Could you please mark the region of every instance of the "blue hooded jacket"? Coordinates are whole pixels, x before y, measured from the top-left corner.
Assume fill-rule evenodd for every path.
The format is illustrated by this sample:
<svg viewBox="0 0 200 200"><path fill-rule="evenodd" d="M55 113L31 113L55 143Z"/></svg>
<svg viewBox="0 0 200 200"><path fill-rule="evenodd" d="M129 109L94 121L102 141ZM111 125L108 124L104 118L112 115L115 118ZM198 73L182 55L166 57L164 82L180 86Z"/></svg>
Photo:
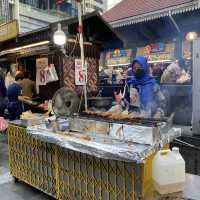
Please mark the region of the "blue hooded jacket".
<svg viewBox="0 0 200 200"><path fill-rule="evenodd" d="M151 76L150 75L149 64L148 66L147 59L143 56L137 56L133 61L133 63L136 62L140 63L141 66L144 71L144 77L140 79L136 78L136 77L133 71L133 79L132 79L129 81L128 82L129 85L132 85L138 88L138 92L139 92L142 109L147 110L145 111L151 110L151 106L154 102L154 88L156 84L156 80Z"/></svg>

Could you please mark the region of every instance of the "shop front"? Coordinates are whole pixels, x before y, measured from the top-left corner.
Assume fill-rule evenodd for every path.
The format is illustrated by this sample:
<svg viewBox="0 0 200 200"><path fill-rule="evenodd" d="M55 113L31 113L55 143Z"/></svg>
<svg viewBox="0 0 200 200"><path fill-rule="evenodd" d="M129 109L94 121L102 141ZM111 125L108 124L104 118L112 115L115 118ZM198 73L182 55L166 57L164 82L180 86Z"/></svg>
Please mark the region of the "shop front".
<svg viewBox="0 0 200 200"><path fill-rule="evenodd" d="M104 66L107 66L103 72L107 72L107 79L109 83L102 85L102 92L104 96L112 96L115 91L124 91L125 83L132 78L129 73L131 70L130 65L132 61L135 56L145 56L148 61L151 76L155 79L160 86L166 100L165 114L168 116L175 111L175 123L185 125L191 125L192 107L192 99L191 68L191 41L184 41L181 48L183 52L183 58L179 59L177 57L177 42L170 40L165 42L151 43L144 46L138 46L135 52L132 48L132 50L126 50L126 52L132 52L123 57L123 51L118 49L111 51L107 52L105 57L105 61ZM171 67L177 66L180 60L184 60L185 65L185 69L189 75L180 75L179 79L171 81L170 78L171 74L167 75L166 74ZM178 72L172 70L173 75ZM178 105L175 103L179 102Z"/></svg>
<svg viewBox="0 0 200 200"><path fill-rule="evenodd" d="M126 15L126 13L122 13L118 16L115 15L115 9L122 9L126 2L103 15L109 21L116 31L123 39L125 48L131 48L136 55L143 55L148 58L148 62L151 67L152 74L160 84L161 87L166 98L167 104L166 113L169 114L175 111L175 123L185 125L191 125L192 115L192 61L193 53L192 44L194 39L198 37L200 31L197 25L199 22L199 6L196 7L196 0L191 4L184 4L175 6L173 5L168 7L156 10L152 9L151 13L146 12L147 8L145 5L141 4L141 14L133 8L127 17L123 19L121 15ZM184 66L177 67L178 61L184 62ZM176 80L169 80L172 76L177 76ZM176 4L176 2L172 2L172 4ZM158 7L162 7L159 3ZM187 11L186 7L190 8ZM150 5L150 2L146 3Z"/></svg>

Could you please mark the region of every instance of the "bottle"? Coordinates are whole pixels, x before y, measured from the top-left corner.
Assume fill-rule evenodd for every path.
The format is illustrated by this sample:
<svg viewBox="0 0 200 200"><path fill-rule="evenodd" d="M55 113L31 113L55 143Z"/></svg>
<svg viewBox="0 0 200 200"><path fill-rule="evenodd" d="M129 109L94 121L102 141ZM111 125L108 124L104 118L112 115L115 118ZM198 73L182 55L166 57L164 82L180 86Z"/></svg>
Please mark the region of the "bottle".
<svg viewBox="0 0 200 200"><path fill-rule="evenodd" d="M175 147L171 150L164 150L158 151L153 160L152 173L154 185L155 190L161 194L166 194L183 191L185 183L185 162L181 155L179 151L179 148Z"/></svg>

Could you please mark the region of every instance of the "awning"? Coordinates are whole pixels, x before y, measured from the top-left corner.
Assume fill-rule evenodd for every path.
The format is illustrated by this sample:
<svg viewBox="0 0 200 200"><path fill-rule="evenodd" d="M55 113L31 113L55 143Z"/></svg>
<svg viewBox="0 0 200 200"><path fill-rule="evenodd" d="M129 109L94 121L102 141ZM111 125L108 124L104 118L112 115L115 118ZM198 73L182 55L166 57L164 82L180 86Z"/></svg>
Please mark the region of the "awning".
<svg viewBox="0 0 200 200"><path fill-rule="evenodd" d="M35 44L26 45L15 48L4 50L0 52L0 57L5 55L12 54L17 54L22 55L27 54L31 52L36 52L46 50L50 49L49 48L49 43L51 42L47 41L42 41L44 42L33 43Z"/></svg>
<svg viewBox="0 0 200 200"><path fill-rule="evenodd" d="M127 18L115 21L110 23L114 28L121 27L125 26L142 22L145 22L156 19L168 16L173 15L179 14L200 9L200 6L198 1L191 1L191 2L176 6L152 12L140 15Z"/></svg>

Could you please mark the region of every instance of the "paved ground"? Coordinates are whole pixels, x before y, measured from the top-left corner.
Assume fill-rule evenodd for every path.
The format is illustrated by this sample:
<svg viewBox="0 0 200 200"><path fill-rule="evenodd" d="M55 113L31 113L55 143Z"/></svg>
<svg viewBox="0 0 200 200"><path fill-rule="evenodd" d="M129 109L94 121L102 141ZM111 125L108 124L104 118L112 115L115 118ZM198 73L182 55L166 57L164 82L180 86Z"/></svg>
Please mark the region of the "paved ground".
<svg viewBox="0 0 200 200"><path fill-rule="evenodd" d="M29 186L20 182L18 183L14 183L13 178L10 176L8 166L8 150L7 139L5 135L0 134L0 199L3 200L49 200L53 200L52 198Z"/></svg>

